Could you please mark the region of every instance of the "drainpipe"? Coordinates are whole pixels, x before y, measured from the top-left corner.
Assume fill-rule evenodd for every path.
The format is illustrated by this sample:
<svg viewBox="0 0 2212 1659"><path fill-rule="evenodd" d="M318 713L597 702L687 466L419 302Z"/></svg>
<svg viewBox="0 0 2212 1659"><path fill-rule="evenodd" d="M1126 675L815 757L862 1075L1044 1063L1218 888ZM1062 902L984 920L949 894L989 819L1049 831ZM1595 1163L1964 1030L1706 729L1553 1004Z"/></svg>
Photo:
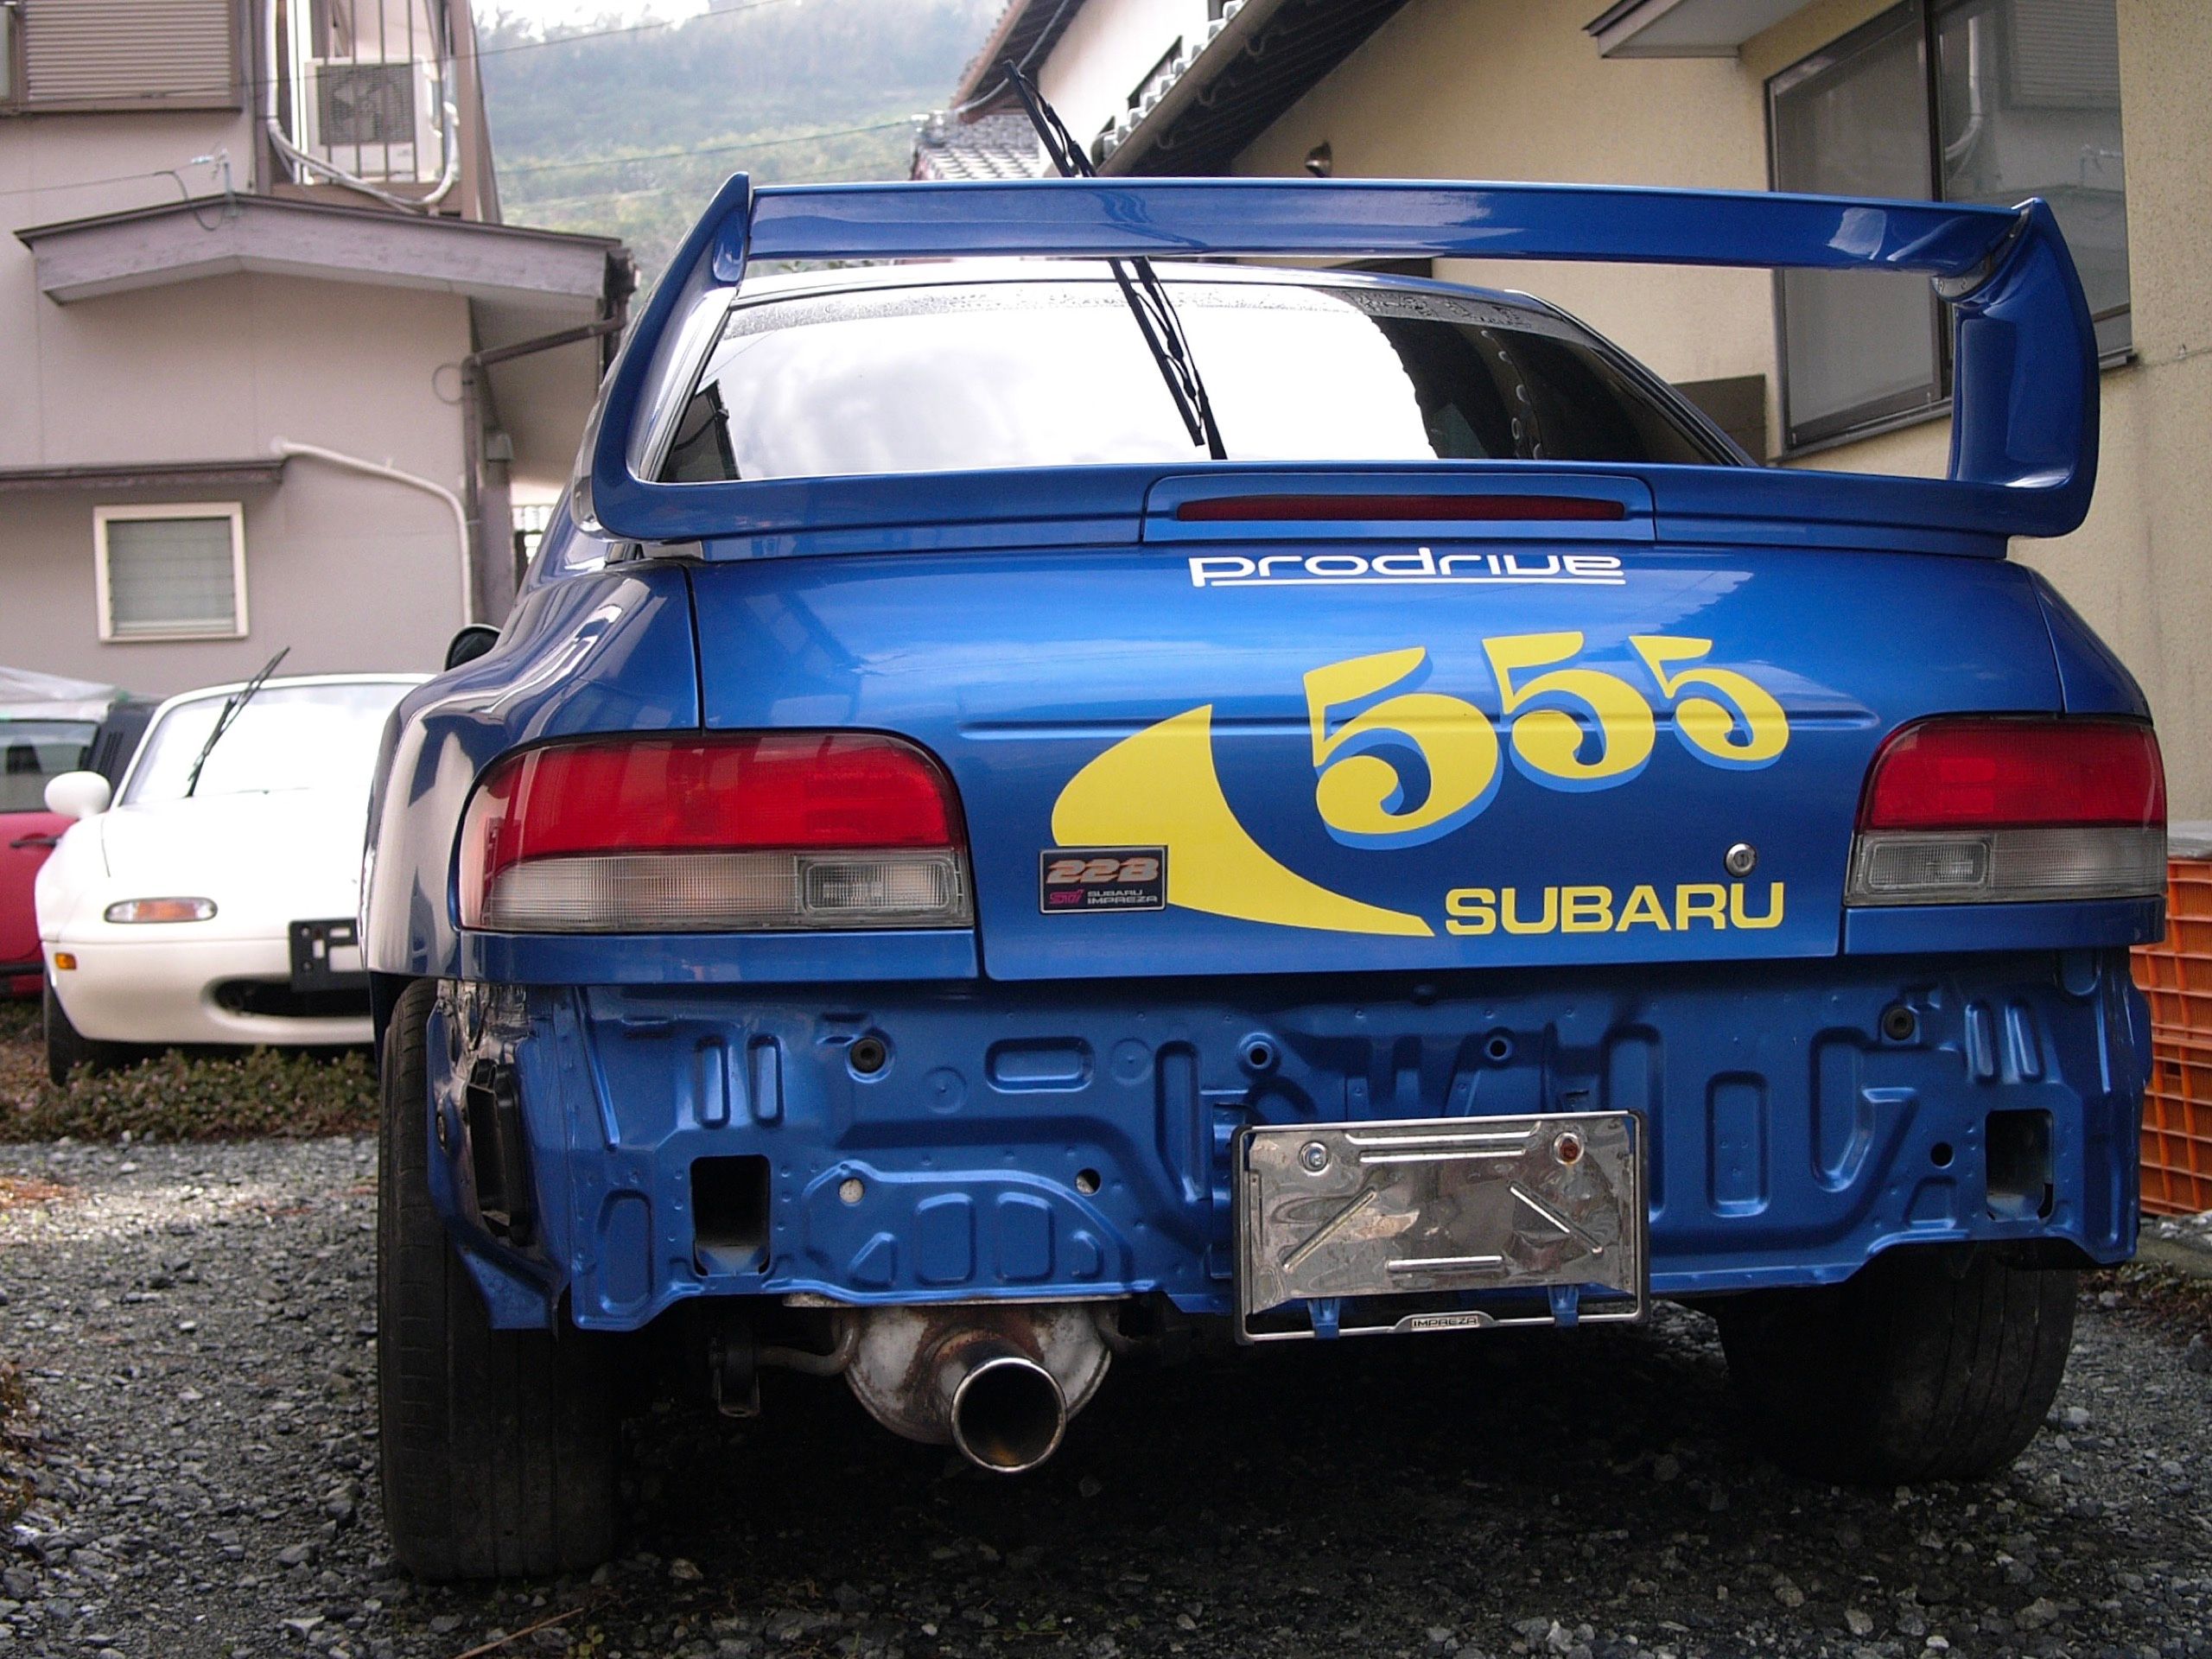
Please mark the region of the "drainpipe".
<svg viewBox="0 0 2212 1659"><path fill-rule="evenodd" d="M433 494L446 503L453 514L457 538L462 626L476 621L467 516L462 501L455 493L435 482L385 464L347 454L319 446L278 438L271 443L272 452L280 457L312 459L339 468L382 479Z"/></svg>
<svg viewBox="0 0 2212 1659"><path fill-rule="evenodd" d="M613 315L594 321L507 345L472 353L461 359L464 432L467 448L468 517L475 545L486 550L480 559L489 588L492 569L488 534L482 520L482 483L486 460L482 435L491 397L486 369L517 359L584 341L611 339L625 327L626 306L624 298L612 299ZM504 545L503 558L510 568L515 563L511 537Z"/></svg>

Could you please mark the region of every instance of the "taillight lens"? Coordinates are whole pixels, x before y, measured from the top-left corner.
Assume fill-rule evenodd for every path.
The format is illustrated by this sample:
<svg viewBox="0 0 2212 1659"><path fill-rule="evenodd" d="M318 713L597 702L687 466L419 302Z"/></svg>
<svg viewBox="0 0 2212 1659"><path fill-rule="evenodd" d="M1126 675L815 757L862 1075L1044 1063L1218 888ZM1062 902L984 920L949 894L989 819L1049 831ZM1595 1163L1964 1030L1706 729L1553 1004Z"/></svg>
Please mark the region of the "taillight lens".
<svg viewBox="0 0 2212 1659"><path fill-rule="evenodd" d="M481 782L466 815L460 851L460 903L464 926L514 931L663 931L966 926L973 921L964 839L950 783L930 756L900 740L870 734L777 733L594 740L525 750L496 762Z"/></svg>
<svg viewBox="0 0 2212 1659"><path fill-rule="evenodd" d="M2101 719L1947 717L1922 721L1893 734L1876 758L1865 790L1853 852L1847 902L1860 905L1998 902L2145 897L2163 892L2165 880L2165 794L2161 757L2153 731L2141 722Z"/></svg>

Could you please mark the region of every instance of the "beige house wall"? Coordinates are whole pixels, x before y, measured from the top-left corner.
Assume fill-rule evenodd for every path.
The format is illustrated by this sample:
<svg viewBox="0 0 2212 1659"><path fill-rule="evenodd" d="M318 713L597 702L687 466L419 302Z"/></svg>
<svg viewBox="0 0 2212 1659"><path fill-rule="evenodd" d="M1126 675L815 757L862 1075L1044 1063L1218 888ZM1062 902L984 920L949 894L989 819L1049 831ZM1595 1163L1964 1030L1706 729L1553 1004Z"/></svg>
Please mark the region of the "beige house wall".
<svg viewBox="0 0 2212 1659"><path fill-rule="evenodd" d="M0 122L0 371L11 391L0 398L0 468L42 464L44 410L22 376L35 374L42 321L58 308L36 291L30 252L13 232L22 228L178 200L179 181L156 169L177 168L194 195L220 187L218 168L188 166L193 157L226 149L234 159L234 178L240 190L248 188L252 147L250 122L239 112L159 112L15 117Z"/></svg>
<svg viewBox="0 0 2212 1659"><path fill-rule="evenodd" d="M2212 511L2200 478L2212 420L2212 6L2204 0L2119 0L2135 357L2103 375L2101 482L2089 520L2070 537L2014 546L2023 562L2046 572L2135 671L2158 718L2176 818L2212 819ZM1236 170L1253 175L1294 175L1313 145L1329 143L1337 176L1529 179L1757 189L1769 186L1764 85L1768 78L1882 11L1894 0L1821 0L1745 44L1738 59L1606 60L1584 31L1590 0L1415 0L1248 147ZM1770 433L1780 433L1771 278L1764 273L1511 262L1446 262L1440 276L1533 290L1574 312L1675 382L1756 373L1768 377ZM1793 465L1940 476L1947 463L1948 422L1940 419L1803 457Z"/></svg>
<svg viewBox="0 0 2212 1659"><path fill-rule="evenodd" d="M461 362L474 347L471 301L459 293L238 272L60 304L39 293L34 257L16 232L237 191L364 206L361 195L329 184L303 187L261 175L271 155L253 109L29 113L0 118L0 664L111 682L149 696L243 677L287 645L286 671L435 669L462 616L461 549L451 508L427 492L296 457L273 484L175 483L123 488L22 474L87 466L149 470L193 462L275 462L271 445L281 438L387 464L465 496L468 467ZM248 634L235 639L101 642L93 514L102 506L237 502L243 509ZM471 219L497 217L488 145L471 62L462 71L462 174L445 210ZM265 0L238 0L244 70L264 74ZM486 479L489 559L505 557L504 481ZM560 410L582 398L531 360L516 378L523 389L543 383ZM464 57L474 48L465 0L452 0Z"/></svg>
<svg viewBox="0 0 2212 1659"><path fill-rule="evenodd" d="M276 486L44 487L0 495L0 663L107 681L152 696L243 676L287 645L286 672L434 669L461 618L457 536L450 509L427 493L295 458ZM464 466L456 363L469 349L467 302L456 296L240 274L54 307L49 301L31 338L0 334L0 377L35 390L45 416L39 454L9 454L3 466L238 461L266 456L278 437L388 462L458 491ZM98 505L198 500L243 503L249 628L244 639L99 642L92 514Z"/></svg>
<svg viewBox="0 0 2212 1659"><path fill-rule="evenodd" d="M41 116L0 122L0 471L270 458L275 439L308 442L389 463L459 492L466 467L458 362L472 347L467 300L454 294L241 273L60 304L38 292L32 255L13 232L22 227L176 200L178 183L155 169L179 167L196 195L218 185L212 170L183 164L227 145L242 192L253 144L244 115L167 113ZM449 508L418 491L294 459L276 486L193 486L124 490L53 484L0 493L0 664L112 682L150 696L241 677L289 645L286 671L435 668L461 616L456 533ZM243 504L250 634L241 640L100 642L92 517L97 505L232 500Z"/></svg>

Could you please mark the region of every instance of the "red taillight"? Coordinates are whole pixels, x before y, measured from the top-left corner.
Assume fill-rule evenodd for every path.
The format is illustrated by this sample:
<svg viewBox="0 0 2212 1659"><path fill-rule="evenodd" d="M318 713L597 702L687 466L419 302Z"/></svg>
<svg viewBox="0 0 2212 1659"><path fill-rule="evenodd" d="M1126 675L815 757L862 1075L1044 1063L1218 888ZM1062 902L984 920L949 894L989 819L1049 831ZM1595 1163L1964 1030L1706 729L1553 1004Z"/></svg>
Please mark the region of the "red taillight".
<svg viewBox="0 0 2212 1659"><path fill-rule="evenodd" d="M1947 718L1908 726L1888 739L1875 762L1859 813L1861 830L1931 830L2010 827L2163 826L2166 816L2164 775L2157 740L2149 726L2124 721Z"/></svg>
<svg viewBox="0 0 2212 1659"><path fill-rule="evenodd" d="M1180 503L1175 515L1183 522L1615 522L1625 518L1624 504L1612 499L1534 495L1272 494L1199 499Z"/></svg>
<svg viewBox="0 0 2212 1659"><path fill-rule="evenodd" d="M2164 887L2165 799L2162 763L2154 734L2142 722L2106 719L1948 717L1921 721L1893 734L1877 756L1864 791L1853 853L1847 901L1857 906L2101 899L2154 897Z"/></svg>
<svg viewBox="0 0 2212 1659"><path fill-rule="evenodd" d="M776 732L709 736L601 739L548 746L507 756L489 770L469 805L460 848L460 897L464 925L515 929L751 928L961 925L968 918L964 849L950 784L930 757L900 740L869 734Z"/></svg>

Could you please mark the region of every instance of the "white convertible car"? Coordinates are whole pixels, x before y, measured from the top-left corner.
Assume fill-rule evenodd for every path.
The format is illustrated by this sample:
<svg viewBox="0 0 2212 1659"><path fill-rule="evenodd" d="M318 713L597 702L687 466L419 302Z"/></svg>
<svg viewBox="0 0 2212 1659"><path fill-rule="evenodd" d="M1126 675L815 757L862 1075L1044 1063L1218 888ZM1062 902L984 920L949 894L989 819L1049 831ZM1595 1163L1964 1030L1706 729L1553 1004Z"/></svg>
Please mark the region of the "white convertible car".
<svg viewBox="0 0 2212 1659"><path fill-rule="evenodd" d="M35 909L46 966L45 1022L50 1072L58 1084L78 1064L111 1064L168 1044L347 1046L371 1040L366 977L361 968L356 920L368 790L382 728L393 704L424 676L363 675L276 679L184 693L161 706L114 799L99 773L66 773L47 785L49 809L74 819L37 877Z"/></svg>

